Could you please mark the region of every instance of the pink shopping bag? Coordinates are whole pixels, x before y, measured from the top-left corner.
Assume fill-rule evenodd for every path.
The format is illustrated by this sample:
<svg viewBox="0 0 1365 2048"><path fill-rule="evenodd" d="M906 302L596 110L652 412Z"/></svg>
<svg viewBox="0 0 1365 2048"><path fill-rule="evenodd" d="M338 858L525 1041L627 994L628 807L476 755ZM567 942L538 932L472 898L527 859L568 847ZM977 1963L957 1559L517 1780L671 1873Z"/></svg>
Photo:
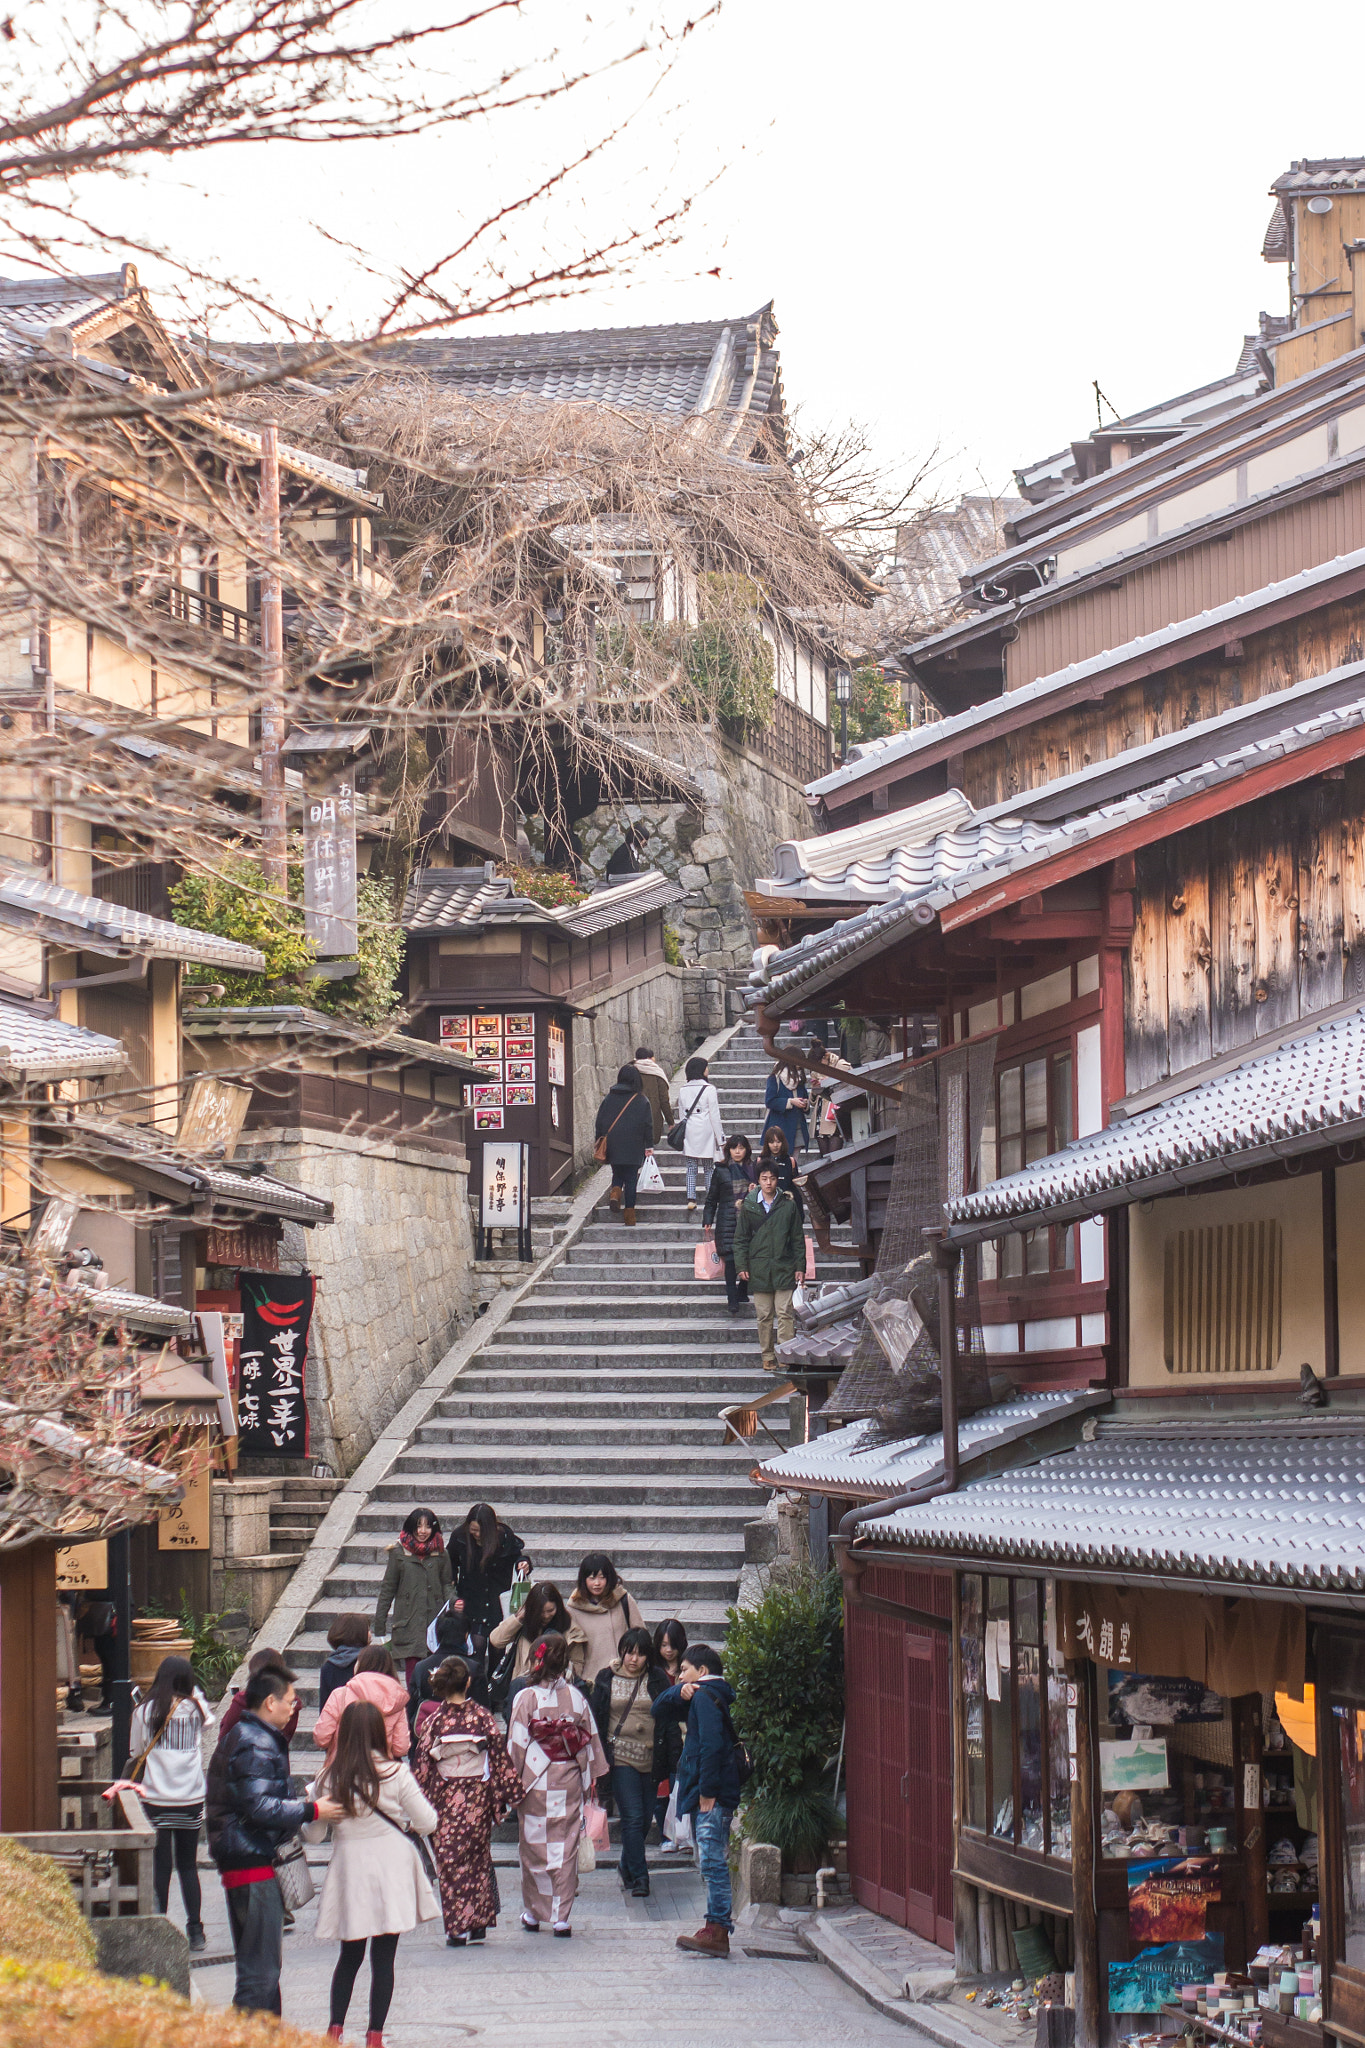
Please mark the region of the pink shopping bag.
<svg viewBox="0 0 1365 2048"><path fill-rule="evenodd" d="M810 1235L806 1235L805 1240L806 1263L805 1268L805 1279L814 1280L816 1276L815 1255L815 1244L813 1239Z"/></svg>
<svg viewBox="0 0 1365 2048"><path fill-rule="evenodd" d="M716 1251L713 1241L705 1238L694 1246L694 1278L705 1281L715 1281L724 1278L724 1263Z"/></svg>

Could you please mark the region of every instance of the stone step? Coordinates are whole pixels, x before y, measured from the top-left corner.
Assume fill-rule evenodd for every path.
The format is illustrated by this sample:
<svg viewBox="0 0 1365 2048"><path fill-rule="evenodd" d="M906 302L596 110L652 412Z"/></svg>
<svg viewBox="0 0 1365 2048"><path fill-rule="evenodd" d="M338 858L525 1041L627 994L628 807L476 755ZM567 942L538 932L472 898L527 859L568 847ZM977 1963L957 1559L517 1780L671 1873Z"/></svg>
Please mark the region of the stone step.
<svg viewBox="0 0 1365 2048"><path fill-rule="evenodd" d="M763 1390L772 1383L751 1354L740 1368L675 1368L637 1364L606 1374L537 1360L534 1368L502 1370L491 1364L468 1369L454 1384L452 1395L440 1399L495 1396L504 1403L542 1392L601 1393L645 1397L691 1391L709 1398L713 1392L720 1404Z"/></svg>
<svg viewBox="0 0 1365 2048"><path fill-rule="evenodd" d="M639 1356L639 1347L624 1333L627 1326L620 1326L620 1342L600 1339L594 1344L568 1344L548 1338L544 1344L494 1341L483 1355L491 1361L536 1371L535 1360L552 1347L560 1361L587 1370L617 1371ZM746 1329L739 1318L729 1319L732 1348L722 1348L719 1344L706 1349L684 1343L651 1343L649 1355L660 1363L737 1373L752 1370L756 1362L752 1328L747 1333L747 1344L741 1334Z"/></svg>
<svg viewBox="0 0 1365 2048"><path fill-rule="evenodd" d="M599 1420L606 1424L618 1419L670 1430L684 1424L706 1424L715 1428L718 1408L729 1403L715 1392L697 1392L688 1387L663 1394L615 1393L596 1386L589 1392L535 1391L491 1414L487 1400L477 1395L449 1395L441 1398L424 1428L442 1424L498 1424L523 1419L543 1427L552 1419L556 1430L561 1422L584 1428Z"/></svg>
<svg viewBox="0 0 1365 2048"><path fill-rule="evenodd" d="M721 1302L719 1314L714 1307L696 1311L692 1318L656 1316L650 1303L638 1302L625 1304L636 1313L619 1320L596 1316L572 1316L565 1312L548 1321L532 1319L546 1314L545 1307L531 1307L525 1319L510 1318L493 1338L493 1347L501 1349L503 1340L516 1346L545 1345L568 1349L585 1344L616 1343L632 1345L637 1352L652 1350L656 1339L674 1346L687 1341L690 1347L702 1351L730 1346L738 1318L731 1318Z"/></svg>
<svg viewBox="0 0 1365 2048"><path fill-rule="evenodd" d="M668 1281L670 1291L604 1290L598 1295L587 1295L569 1282L550 1295L539 1290L513 1309L503 1329L512 1329L539 1322L550 1309L566 1326L594 1329L624 1321L683 1323L690 1330L723 1327L727 1316L723 1280L694 1283L698 1291L689 1296L672 1291L673 1283Z"/></svg>
<svg viewBox="0 0 1365 2048"><path fill-rule="evenodd" d="M723 1472L699 1477L669 1472L644 1477L629 1473L607 1471L582 1475L555 1474L553 1481L562 1526L573 1526L573 1517L584 1505L616 1503L623 1518L632 1510L681 1507L735 1508L751 1519L760 1498L748 1477L748 1463L741 1459L730 1477ZM515 1526L519 1522L518 1507L543 1501L548 1486L544 1473L512 1471L482 1468L463 1461L458 1467L432 1458L415 1461L405 1457L403 1472L388 1476L375 1490L374 1500L389 1500L395 1528L414 1504L430 1505L447 1523L453 1513L458 1519L473 1501L494 1498ZM624 1518L622 1528L635 1526Z"/></svg>
<svg viewBox="0 0 1365 2048"><path fill-rule="evenodd" d="M643 1609L670 1611L679 1599L715 1604L730 1599L739 1562L730 1554L714 1562L709 1569L680 1561L671 1572L646 1565L632 1570L617 1562L633 1596ZM383 1576L382 1565L360 1563L328 1575L323 1591L310 1610L310 1621L324 1631L338 1615L374 1610ZM572 1588L583 1551L571 1552L567 1545L547 1555L566 1584L559 1588L566 1595ZM546 1557L536 1556L537 1578L559 1582Z"/></svg>
<svg viewBox="0 0 1365 2048"><path fill-rule="evenodd" d="M713 1410L709 1416L675 1418L637 1415L600 1416L554 1415L552 1430L557 1455L583 1461L633 1445L663 1452L700 1452L722 1443L723 1429ZM422 1423L413 1441L425 1448L459 1444L480 1455L494 1445L544 1445L549 1417L535 1412L520 1416L466 1416Z"/></svg>

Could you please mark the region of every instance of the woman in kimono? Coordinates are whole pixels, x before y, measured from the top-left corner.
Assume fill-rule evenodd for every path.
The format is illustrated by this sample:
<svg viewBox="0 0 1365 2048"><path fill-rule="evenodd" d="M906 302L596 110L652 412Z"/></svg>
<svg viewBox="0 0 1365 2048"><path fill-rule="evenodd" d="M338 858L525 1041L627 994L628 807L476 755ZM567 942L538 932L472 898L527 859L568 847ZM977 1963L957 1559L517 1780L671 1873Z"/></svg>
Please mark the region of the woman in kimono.
<svg viewBox="0 0 1365 2048"><path fill-rule="evenodd" d="M496 1924L499 1901L491 1854L493 1824L522 1797L522 1783L509 1758L506 1742L491 1713L469 1697L471 1673L463 1658L451 1656L435 1669L430 1680L435 1699L419 1708L415 1768L418 1784L439 1816L434 1843L447 1945L455 1948L484 1940L487 1928Z"/></svg>
<svg viewBox="0 0 1365 2048"><path fill-rule="evenodd" d="M507 1742L525 1794L518 1808L523 1899L522 1926L534 1935L549 1918L555 1936L571 1936L570 1916L578 1885L577 1852L583 1825L583 1805L594 1780L607 1774L608 1766L588 1699L565 1680L570 1648L564 1636L551 1632L537 1641L532 1654L532 1676L517 1696L511 1711Z"/></svg>

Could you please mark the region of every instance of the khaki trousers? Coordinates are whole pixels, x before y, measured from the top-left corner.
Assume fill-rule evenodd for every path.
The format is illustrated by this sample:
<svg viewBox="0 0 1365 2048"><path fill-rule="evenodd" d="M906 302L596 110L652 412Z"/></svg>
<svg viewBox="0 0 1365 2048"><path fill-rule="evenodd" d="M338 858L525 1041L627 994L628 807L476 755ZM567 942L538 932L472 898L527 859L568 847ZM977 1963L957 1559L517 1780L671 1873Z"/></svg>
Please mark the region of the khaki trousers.
<svg viewBox="0 0 1365 2048"><path fill-rule="evenodd" d="M787 1341L795 1335L795 1320L792 1305L795 1281L790 1285L772 1292L751 1291L751 1299L756 1307L758 1335L764 1363L774 1363L774 1342ZM776 1340L774 1336L774 1323L776 1323Z"/></svg>

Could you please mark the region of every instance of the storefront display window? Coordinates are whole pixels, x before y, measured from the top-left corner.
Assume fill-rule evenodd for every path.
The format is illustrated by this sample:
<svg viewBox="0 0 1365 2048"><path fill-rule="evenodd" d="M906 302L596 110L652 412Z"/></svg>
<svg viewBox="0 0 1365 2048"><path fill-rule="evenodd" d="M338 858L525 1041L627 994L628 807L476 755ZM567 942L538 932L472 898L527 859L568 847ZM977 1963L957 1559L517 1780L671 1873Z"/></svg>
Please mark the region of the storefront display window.
<svg viewBox="0 0 1365 2048"><path fill-rule="evenodd" d="M1327 1707L1331 1732L1338 1842L1337 1861L1340 1888L1334 1946L1336 1961L1352 1974L1365 1978L1365 1635L1332 1630L1326 1652L1328 1687Z"/></svg>
<svg viewBox="0 0 1365 2048"><path fill-rule="evenodd" d="M964 1717L966 1825L1006 1845L1070 1861L1070 1763L1065 1668L1058 1654L1049 1649L1049 1589L1043 1581L963 1574L960 1584L960 1675Z"/></svg>

